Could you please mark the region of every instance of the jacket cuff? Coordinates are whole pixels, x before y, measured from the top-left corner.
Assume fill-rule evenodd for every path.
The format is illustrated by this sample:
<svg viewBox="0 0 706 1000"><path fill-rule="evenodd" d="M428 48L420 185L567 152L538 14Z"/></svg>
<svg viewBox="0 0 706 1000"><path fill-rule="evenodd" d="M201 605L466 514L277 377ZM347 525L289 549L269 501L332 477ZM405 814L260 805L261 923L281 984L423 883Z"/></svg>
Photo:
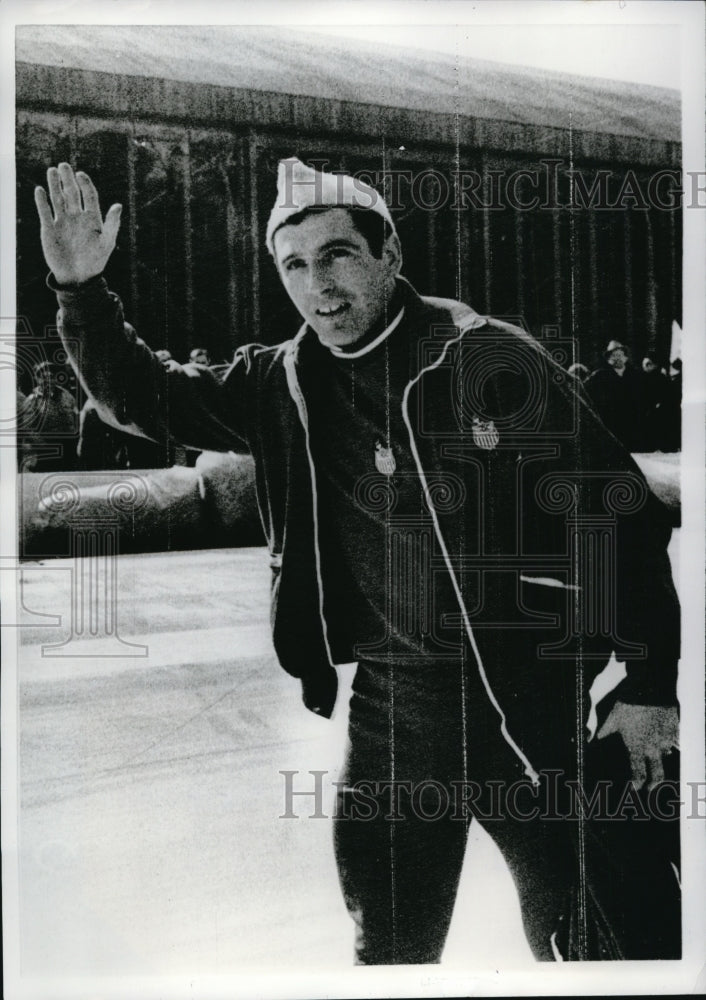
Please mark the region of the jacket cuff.
<svg viewBox="0 0 706 1000"><path fill-rule="evenodd" d="M324 671L301 678L303 700L306 707L311 711L326 718L331 718L335 705L338 689L338 676L335 668L329 667Z"/></svg>
<svg viewBox="0 0 706 1000"><path fill-rule="evenodd" d="M47 286L56 294L59 305L67 318L71 318L72 314L75 310L79 319L86 311L92 307L99 307L104 304L109 295L108 285L102 275L96 276L81 284L61 285L57 282L55 276L50 272L47 277L46 282Z"/></svg>
<svg viewBox="0 0 706 1000"><path fill-rule="evenodd" d="M48 272L46 280L46 284L52 291L63 294L70 293L81 293L94 287L102 286L107 288L107 285L102 274L97 275L85 282L69 284L59 284L53 272Z"/></svg>

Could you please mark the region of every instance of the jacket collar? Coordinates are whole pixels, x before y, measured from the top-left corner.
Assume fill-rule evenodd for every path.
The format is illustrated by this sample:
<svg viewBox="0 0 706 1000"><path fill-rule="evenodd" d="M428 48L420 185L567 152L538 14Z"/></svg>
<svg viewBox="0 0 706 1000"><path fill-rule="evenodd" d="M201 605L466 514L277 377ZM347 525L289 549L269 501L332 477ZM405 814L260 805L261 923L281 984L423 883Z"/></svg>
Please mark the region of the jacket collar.
<svg viewBox="0 0 706 1000"><path fill-rule="evenodd" d="M434 347L438 338L438 346L441 351L447 340L457 338L459 333L482 327L486 324L487 319L465 304L455 300L435 297L422 297L405 278L398 277L397 281L401 291L404 312L403 321L409 329L410 373L415 372L423 365L418 346L420 338L434 336ZM315 332L305 322L285 349L289 365L297 366L305 362L308 357L315 357L319 351L328 350L320 342Z"/></svg>

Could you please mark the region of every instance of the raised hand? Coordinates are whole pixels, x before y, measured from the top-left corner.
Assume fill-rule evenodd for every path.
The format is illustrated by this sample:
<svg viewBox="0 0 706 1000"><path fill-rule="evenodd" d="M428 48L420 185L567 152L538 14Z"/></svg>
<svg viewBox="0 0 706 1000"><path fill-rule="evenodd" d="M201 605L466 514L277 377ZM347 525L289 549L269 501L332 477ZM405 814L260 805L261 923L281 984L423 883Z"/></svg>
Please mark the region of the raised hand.
<svg viewBox="0 0 706 1000"><path fill-rule="evenodd" d="M101 214L98 194L90 178L83 172L74 172L68 163L60 163L58 168L50 167L47 172L48 199L45 190L40 186L35 189L35 200L41 224L41 244L47 264L59 285L80 284L102 273L116 243L122 208L119 204L112 205L103 221Z"/></svg>

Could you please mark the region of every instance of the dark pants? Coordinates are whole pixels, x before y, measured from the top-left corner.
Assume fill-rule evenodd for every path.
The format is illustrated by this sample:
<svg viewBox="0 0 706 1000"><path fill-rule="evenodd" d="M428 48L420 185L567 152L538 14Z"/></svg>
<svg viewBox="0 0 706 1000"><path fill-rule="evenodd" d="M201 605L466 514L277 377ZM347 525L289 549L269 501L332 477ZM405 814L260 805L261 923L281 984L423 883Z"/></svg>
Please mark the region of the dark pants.
<svg viewBox="0 0 706 1000"><path fill-rule="evenodd" d="M536 676L506 695L510 733L514 716L522 746L542 780L533 786L516 754L500 733L500 719L473 665L393 665L361 661L355 677L350 709L348 754L338 796L335 847L344 899L356 925L356 961L361 964L435 963L440 960L451 919L471 818L476 817L498 845L516 883L527 941L538 960L680 958L680 901L676 869L679 859L678 820L646 818L645 792L636 797L630 787L628 761L618 736L585 744L580 698L563 697L548 705L546 685ZM577 781L589 804L599 780L611 782L593 807L602 813L585 819L591 805L581 811L571 781ZM658 804L663 817L678 798L678 790L664 786ZM545 666L566 681L567 664Z"/></svg>

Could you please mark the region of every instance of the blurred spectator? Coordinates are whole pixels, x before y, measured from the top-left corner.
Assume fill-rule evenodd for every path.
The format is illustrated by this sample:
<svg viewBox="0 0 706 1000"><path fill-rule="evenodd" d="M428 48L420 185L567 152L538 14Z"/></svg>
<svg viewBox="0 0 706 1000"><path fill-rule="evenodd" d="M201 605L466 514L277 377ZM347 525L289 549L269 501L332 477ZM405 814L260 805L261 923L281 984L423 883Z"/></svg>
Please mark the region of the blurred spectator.
<svg viewBox="0 0 706 1000"><path fill-rule="evenodd" d="M645 396L642 373L634 368L629 361L627 348L620 342L611 340L604 353L604 364L593 372L586 381L585 388L595 409L608 429L620 440L629 451L642 451L644 446L643 421L645 409Z"/></svg>
<svg viewBox="0 0 706 1000"><path fill-rule="evenodd" d="M191 363L207 366L211 365L210 355L207 349L202 347L197 347L190 352L189 361Z"/></svg>
<svg viewBox="0 0 706 1000"><path fill-rule="evenodd" d="M39 471L56 471L71 470L76 467L76 449L78 414L75 398L63 385L68 384L68 377L64 369L46 360L36 364L33 370L35 385L33 392L23 401L22 418L23 430L20 451L22 467Z"/></svg>
<svg viewBox="0 0 706 1000"><path fill-rule="evenodd" d="M581 384L585 383L590 374L588 367L580 363L574 363L567 368L567 373L576 379Z"/></svg>
<svg viewBox="0 0 706 1000"><path fill-rule="evenodd" d="M166 349L155 350L155 356L162 364L166 364L168 362L172 360L172 355L170 351Z"/></svg>

